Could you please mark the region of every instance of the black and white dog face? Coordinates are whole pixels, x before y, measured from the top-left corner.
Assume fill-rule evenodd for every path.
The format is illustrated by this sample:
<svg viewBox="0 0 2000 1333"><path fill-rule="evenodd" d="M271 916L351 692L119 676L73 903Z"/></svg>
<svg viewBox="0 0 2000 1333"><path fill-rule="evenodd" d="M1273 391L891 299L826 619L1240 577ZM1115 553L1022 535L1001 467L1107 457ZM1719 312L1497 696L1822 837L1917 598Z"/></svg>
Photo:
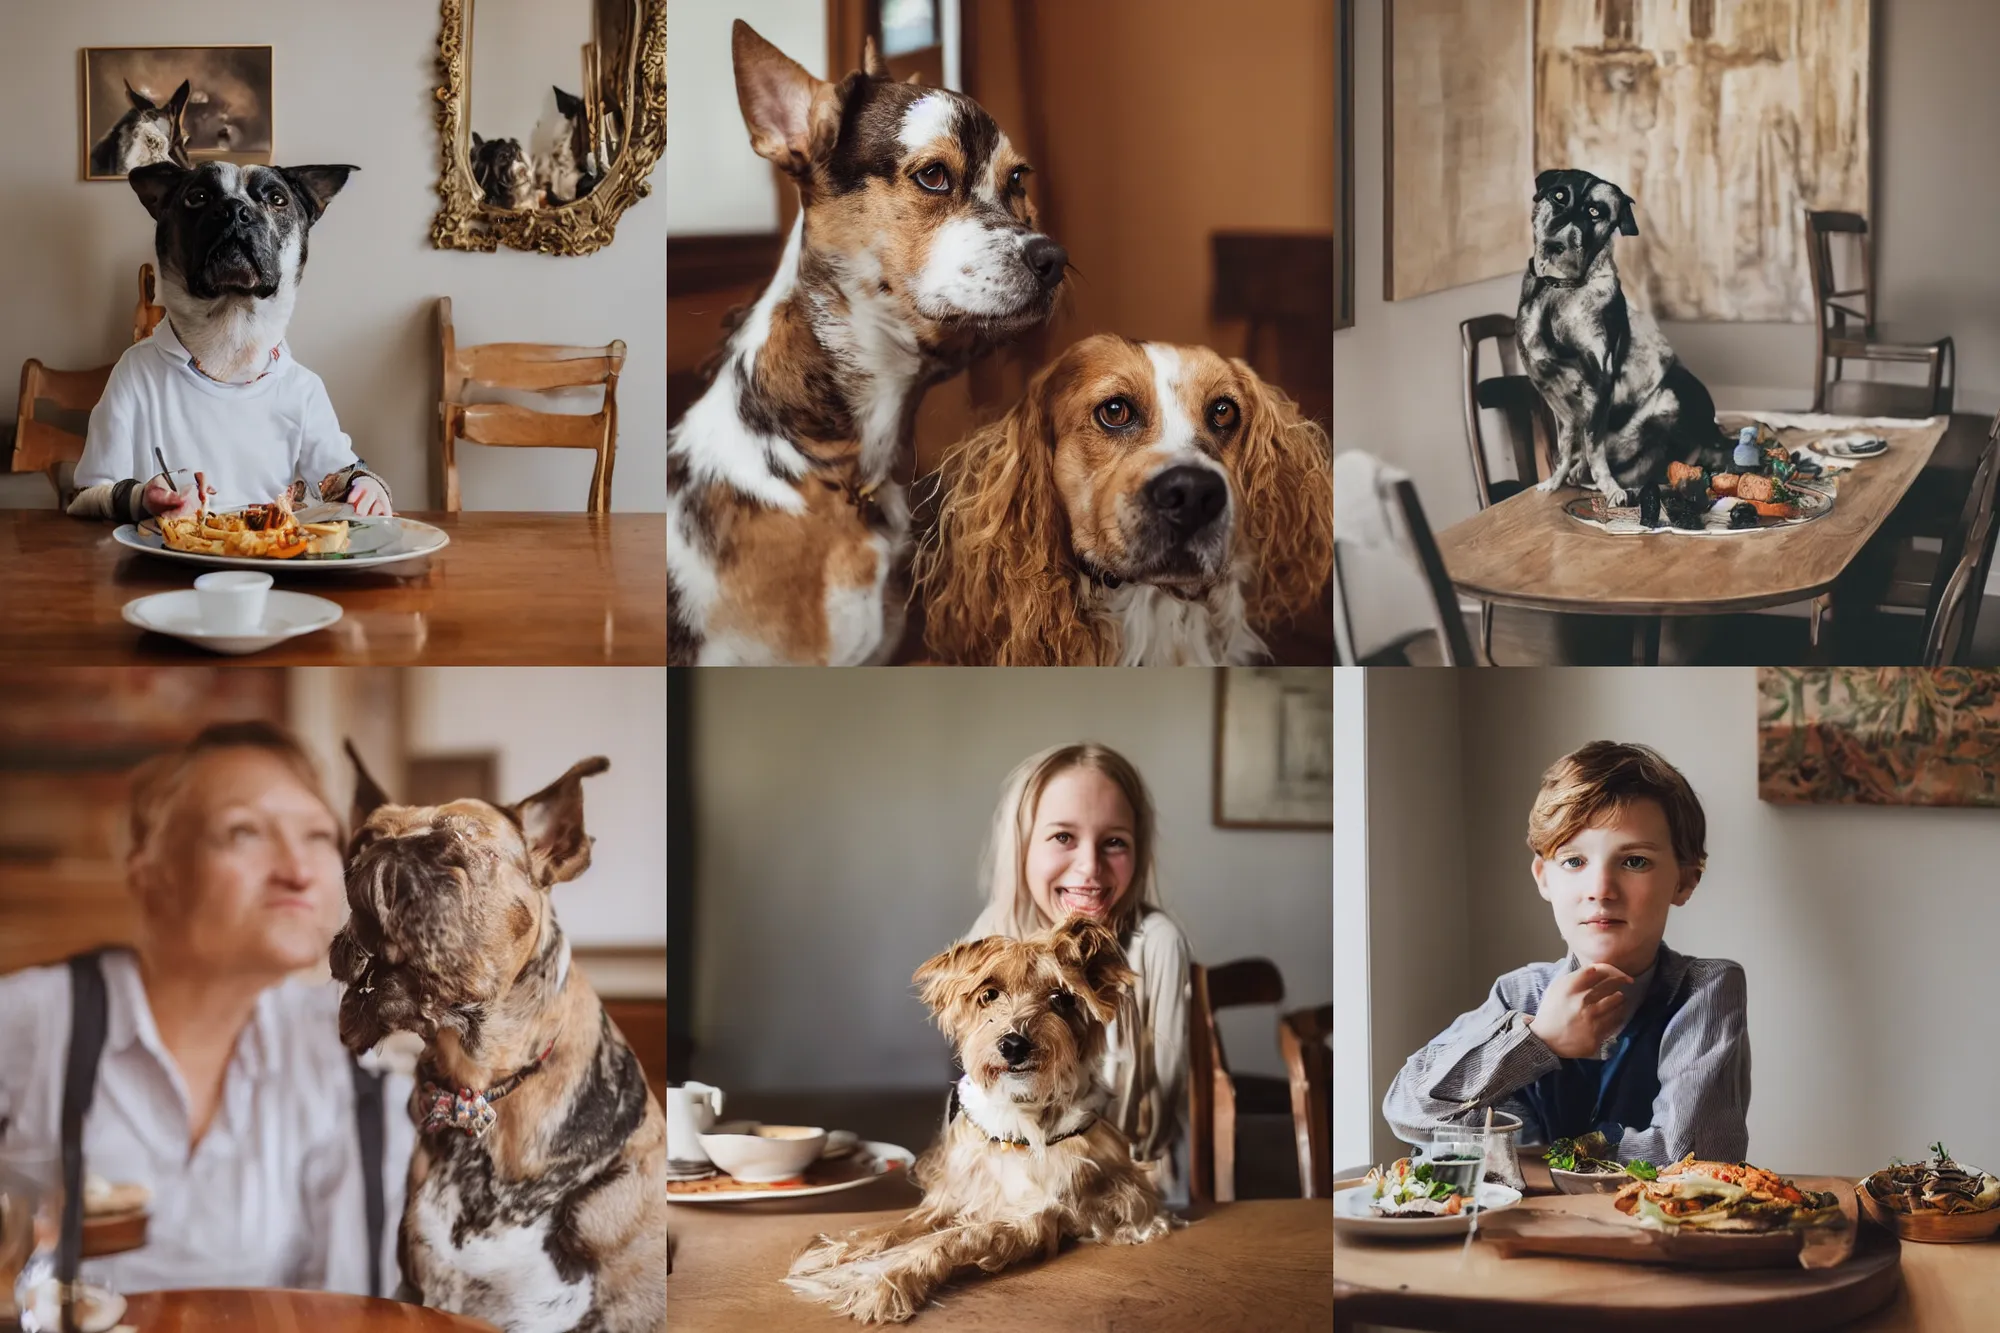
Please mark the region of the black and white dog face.
<svg viewBox="0 0 2000 1333"><path fill-rule="evenodd" d="M270 299L295 286L306 264L308 232L355 168L344 164L283 168L210 162L192 170L165 163L134 170L129 181L156 222L155 248L164 288L179 287L204 302L230 297Z"/></svg>
<svg viewBox="0 0 2000 1333"><path fill-rule="evenodd" d="M1597 255L1611 246L1613 234L1638 235L1629 197L1616 185L1581 169L1546 170L1537 175L1532 219L1534 247L1531 263L1535 275L1558 281L1577 281L1587 272Z"/></svg>

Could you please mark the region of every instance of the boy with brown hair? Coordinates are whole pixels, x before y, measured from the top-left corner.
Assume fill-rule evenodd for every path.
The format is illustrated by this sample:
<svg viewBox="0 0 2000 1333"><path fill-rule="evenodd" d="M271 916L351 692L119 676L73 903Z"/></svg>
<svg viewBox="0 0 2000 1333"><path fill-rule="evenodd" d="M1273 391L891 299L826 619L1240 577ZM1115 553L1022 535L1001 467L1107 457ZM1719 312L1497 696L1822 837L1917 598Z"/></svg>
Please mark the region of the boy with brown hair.
<svg viewBox="0 0 2000 1333"><path fill-rule="evenodd" d="M1598 740L1559 760L1546 772L1528 821L1533 876L1569 949L1563 961L1528 965L1499 977L1486 1000L1409 1058L1384 1097L1383 1114L1398 1138L1422 1144L1441 1124L1472 1122L1486 1105L1522 1118L1521 1141L1549 1144L1598 1132L1609 1145L1605 1155L1665 1164L1692 1152L1702 1159L1736 1161L1746 1157L1750 1069L1744 970L1735 962L1680 955L1662 942L1669 910L1688 902L1705 869L1705 815L1686 778L1653 749Z"/></svg>

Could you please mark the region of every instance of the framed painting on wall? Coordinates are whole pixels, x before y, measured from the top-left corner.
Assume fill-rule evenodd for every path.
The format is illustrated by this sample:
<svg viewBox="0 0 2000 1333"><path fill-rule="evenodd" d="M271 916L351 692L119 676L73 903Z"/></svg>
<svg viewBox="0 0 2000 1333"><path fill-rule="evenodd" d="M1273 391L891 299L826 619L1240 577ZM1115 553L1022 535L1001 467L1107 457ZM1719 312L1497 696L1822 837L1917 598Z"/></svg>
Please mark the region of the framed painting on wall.
<svg viewBox="0 0 2000 1333"><path fill-rule="evenodd" d="M1930 670L1906 668L1761 668L1758 673L1758 767L1760 800L1784 804L1854 804L2000 807L2000 671L1953 668Z"/></svg>
<svg viewBox="0 0 2000 1333"><path fill-rule="evenodd" d="M268 45L221 45L217 46L85 48L82 52L82 176L87 181L121 181L136 167L170 160L198 164L205 159L270 165L273 151L272 47Z"/></svg>
<svg viewBox="0 0 2000 1333"><path fill-rule="evenodd" d="M1384 0L1384 68L1386 73L1384 266L1385 298L1394 302L1515 272L1524 268L1530 243L1530 200L1533 192L1531 100L1526 84L1530 67L1529 0Z"/></svg>
<svg viewBox="0 0 2000 1333"><path fill-rule="evenodd" d="M1536 0L1534 165L1588 170L1617 184L1634 200L1639 234L1618 243L1617 258L1625 290L1658 319L1808 323L1814 316L1803 217L1808 208L1868 213L1870 193L1870 0L1763 0L1756 4L1641 5L1629 0Z"/></svg>
<svg viewBox="0 0 2000 1333"><path fill-rule="evenodd" d="M1332 672L1318 668L1230 668L1217 671L1214 773L1214 821L1219 827L1273 829L1330 830L1332 821Z"/></svg>

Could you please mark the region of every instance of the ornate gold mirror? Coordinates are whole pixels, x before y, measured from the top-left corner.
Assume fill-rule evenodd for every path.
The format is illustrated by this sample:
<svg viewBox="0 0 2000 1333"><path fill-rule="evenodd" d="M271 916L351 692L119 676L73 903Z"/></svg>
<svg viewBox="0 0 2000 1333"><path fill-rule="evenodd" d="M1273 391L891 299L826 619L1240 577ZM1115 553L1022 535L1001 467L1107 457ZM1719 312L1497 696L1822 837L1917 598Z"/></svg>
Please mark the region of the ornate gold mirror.
<svg viewBox="0 0 2000 1333"><path fill-rule="evenodd" d="M500 245L552 254L586 255L608 244L623 210L650 192L648 180L665 143L665 0L443 0L438 63L443 82L437 91L441 150L440 207L432 227L432 242L440 248L492 251Z"/></svg>

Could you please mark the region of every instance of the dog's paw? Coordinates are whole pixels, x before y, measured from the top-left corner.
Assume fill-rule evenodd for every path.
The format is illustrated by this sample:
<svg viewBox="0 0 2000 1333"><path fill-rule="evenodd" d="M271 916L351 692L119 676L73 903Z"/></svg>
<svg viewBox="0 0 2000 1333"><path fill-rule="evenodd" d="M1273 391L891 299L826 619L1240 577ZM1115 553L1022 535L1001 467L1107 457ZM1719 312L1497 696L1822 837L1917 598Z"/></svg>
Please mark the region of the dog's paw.
<svg viewBox="0 0 2000 1333"><path fill-rule="evenodd" d="M795 1258L789 1270L790 1275L797 1277L822 1272L840 1263L847 1252L846 1244L822 1233L808 1248Z"/></svg>
<svg viewBox="0 0 2000 1333"><path fill-rule="evenodd" d="M784 1279L784 1284L803 1297L829 1306L834 1312L848 1315L862 1324L907 1322L915 1313L917 1303L882 1276L879 1264L837 1264L815 1274L800 1275L795 1264L794 1275Z"/></svg>
<svg viewBox="0 0 2000 1333"><path fill-rule="evenodd" d="M1609 505L1615 507L1625 505L1627 498L1627 492L1614 481L1606 481L1600 483L1599 488Z"/></svg>
<svg viewBox="0 0 2000 1333"><path fill-rule="evenodd" d="M1563 468L1557 468L1547 477L1537 483L1535 489L1542 492L1551 492L1561 487L1564 483Z"/></svg>
<svg viewBox="0 0 2000 1333"><path fill-rule="evenodd" d="M1173 1228L1174 1220L1164 1214L1143 1222L1123 1225L1115 1229L1107 1239L1107 1243L1121 1245L1143 1244L1164 1236Z"/></svg>

